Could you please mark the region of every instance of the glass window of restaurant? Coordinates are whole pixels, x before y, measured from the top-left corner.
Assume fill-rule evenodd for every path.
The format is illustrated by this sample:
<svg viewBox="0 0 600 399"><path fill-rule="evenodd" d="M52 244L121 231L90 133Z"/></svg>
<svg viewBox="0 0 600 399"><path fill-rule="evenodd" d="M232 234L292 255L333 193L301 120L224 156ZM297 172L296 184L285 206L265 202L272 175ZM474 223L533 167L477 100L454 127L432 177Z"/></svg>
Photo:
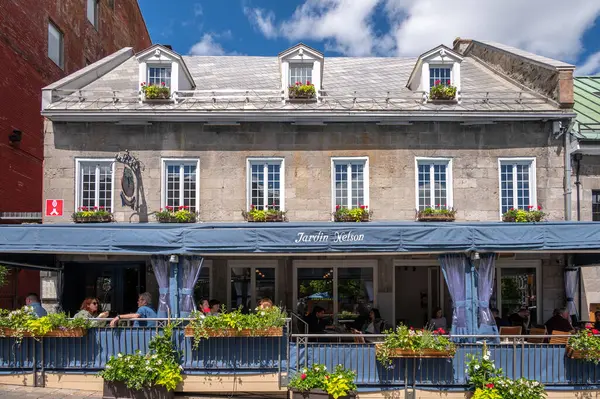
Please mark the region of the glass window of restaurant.
<svg viewBox="0 0 600 399"><path fill-rule="evenodd" d="M489 306L498 308L502 318L507 319L512 314L517 312L522 305L527 306L530 311L531 324L543 324L543 315L541 305L541 265L539 261L504 261L499 260L497 264L496 273L496 283L494 287L494 291Z"/></svg>
<svg viewBox="0 0 600 399"><path fill-rule="evenodd" d="M277 260L255 261L240 261L228 261L228 272L230 283L228 286L228 298L227 309L235 309L242 306L244 311L251 311L256 307L259 300L264 298L268 298L272 300L274 304L278 304L277 285Z"/></svg>
<svg viewBox="0 0 600 399"><path fill-rule="evenodd" d="M194 297L198 305L201 300L205 299L209 300L213 299L212 287L211 280L212 265L212 261L204 260L198 279L194 288Z"/></svg>
<svg viewBox="0 0 600 399"><path fill-rule="evenodd" d="M377 260L349 260L303 261L294 261L294 286L295 310L298 315L305 316L309 314L316 305L324 308L327 316L331 317L336 321L354 319L363 313L377 306L376 296L377 292Z"/></svg>

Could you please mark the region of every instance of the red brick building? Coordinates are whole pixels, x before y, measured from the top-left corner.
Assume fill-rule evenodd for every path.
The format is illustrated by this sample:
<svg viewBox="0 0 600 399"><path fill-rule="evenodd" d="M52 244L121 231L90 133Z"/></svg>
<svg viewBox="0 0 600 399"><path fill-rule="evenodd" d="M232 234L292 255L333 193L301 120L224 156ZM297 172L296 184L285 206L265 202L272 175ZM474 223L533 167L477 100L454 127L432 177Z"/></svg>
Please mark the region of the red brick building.
<svg viewBox="0 0 600 399"><path fill-rule="evenodd" d="M0 105L0 223L14 223L41 221L43 172L43 119L40 115L42 88L124 47L133 47L136 52L151 46L151 40L139 7L136 0L0 0ZM16 269L7 278L8 283L0 289L0 307L9 308L22 305L27 292L38 292L40 287L40 271Z"/></svg>
<svg viewBox="0 0 600 399"><path fill-rule="evenodd" d="M41 219L39 213L43 211L42 197L43 123L41 113L41 88L124 47L133 47L136 52L150 46L151 41L137 0L2 0L0 6L0 118L0 223L16 223Z"/></svg>

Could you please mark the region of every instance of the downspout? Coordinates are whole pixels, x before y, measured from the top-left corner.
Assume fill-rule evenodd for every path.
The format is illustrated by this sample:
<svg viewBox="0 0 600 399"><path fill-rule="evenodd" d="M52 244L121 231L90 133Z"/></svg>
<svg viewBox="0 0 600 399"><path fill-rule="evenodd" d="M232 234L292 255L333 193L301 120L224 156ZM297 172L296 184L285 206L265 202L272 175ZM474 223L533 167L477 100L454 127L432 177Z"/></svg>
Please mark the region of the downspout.
<svg viewBox="0 0 600 399"><path fill-rule="evenodd" d="M583 154L579 153L578 153L574 155L574 158L576 162L576 179L575 183L576 187L576 192L577 214L577 221L581 221L581 215L580 192L580 188L581 184L580 177L580 167Z"/></svg>
<svg viewBox="0 0 600 399"><path fill-rule="evenodd" d="M563 131L564 137L564 204L564 220L569 222L572 218L572 202L571 177L572 170L571 155L571 137L570 126Z"/></svg>

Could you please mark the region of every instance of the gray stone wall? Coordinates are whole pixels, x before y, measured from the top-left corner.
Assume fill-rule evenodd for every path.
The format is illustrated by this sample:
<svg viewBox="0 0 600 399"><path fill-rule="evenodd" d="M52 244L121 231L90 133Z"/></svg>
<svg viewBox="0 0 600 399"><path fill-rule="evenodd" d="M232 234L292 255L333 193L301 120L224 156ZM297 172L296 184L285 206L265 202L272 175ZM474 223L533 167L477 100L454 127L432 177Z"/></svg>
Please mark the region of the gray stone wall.
<svg viewBox="0 0 600 399"><path fill-rule="evenodd" d="M592 221L592 190L600 190L600 156L590 156L586 155L581 159L580 174L580 180L581 184L580 189L580 199L581 221ZM572 219L577 221L577 187L575 183L576 181L576 162L573 160L573 166L571 182L572 184Z"/></svg>
<svg viewBox="0 0 600 399"><path fill-rule="evenodd" d="M374 124L331 124L324 126L300 126L272 123L266 124L250 123L235 127L211 127L193 123L156 123L149 126L121 126L97 123L52 123L47 121L45 127L44 198L65 200L65 215L61 218L45 218L44 223L68 223L75 206L75 157L113 157L118 151L131 150L144 164L143 181L146 210L138 214L122 205L119 197L122 165L117 164L115 174L114 212L118 222L155 221L150 213L159 209L161 200L161 157L197 157L200 161L200 221L242 221L241 211L246 205L246 161L248 157L285 157L285 203L290 221L330 221L331 203L331 156L365 156L369 158L370 206L374 220L413 220L415 212L415 157L447 157L453 160L453 185L454 207L458 209L457 220L472 221L499 220L499 157L535 157L537 165L537 200L548 213L551 220L563 219L563 190L562 185L563 163L561 143L551 137L551 123L531 122L498 123L491 125L464 126L459 123L439 122L424 122L406 126L378 126Z"/></svg>

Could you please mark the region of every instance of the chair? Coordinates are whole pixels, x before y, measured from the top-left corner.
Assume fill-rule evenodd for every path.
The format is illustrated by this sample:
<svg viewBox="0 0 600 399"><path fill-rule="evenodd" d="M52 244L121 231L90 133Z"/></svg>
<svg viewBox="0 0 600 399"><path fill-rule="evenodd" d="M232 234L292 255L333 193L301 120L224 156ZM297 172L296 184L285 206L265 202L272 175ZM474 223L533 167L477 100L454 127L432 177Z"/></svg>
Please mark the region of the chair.
<svg viewBox="0 0 600 399"><path fill-rule="evenodd" d="M522 331L522 327L520 326L501 326L499 332L500 336L505 335L521 335Z"/></svg>
<svg viewBox="0 0 600 399"><path fill-rule="evenodd" d="M556 330L552 330L552 336L550 339L549 344L558 344L565 345L568 343L569 337L572 334L569 332L560 331Z"/></svg>
<svg viewBox="0 0 600 399"><path fill-rule="evenodd" d="M546 335L547 333L545 326L544 328L531 328L530 331L530 335ZM544 338L527 338L527 342L530 343L544 343Z"/></svg>

